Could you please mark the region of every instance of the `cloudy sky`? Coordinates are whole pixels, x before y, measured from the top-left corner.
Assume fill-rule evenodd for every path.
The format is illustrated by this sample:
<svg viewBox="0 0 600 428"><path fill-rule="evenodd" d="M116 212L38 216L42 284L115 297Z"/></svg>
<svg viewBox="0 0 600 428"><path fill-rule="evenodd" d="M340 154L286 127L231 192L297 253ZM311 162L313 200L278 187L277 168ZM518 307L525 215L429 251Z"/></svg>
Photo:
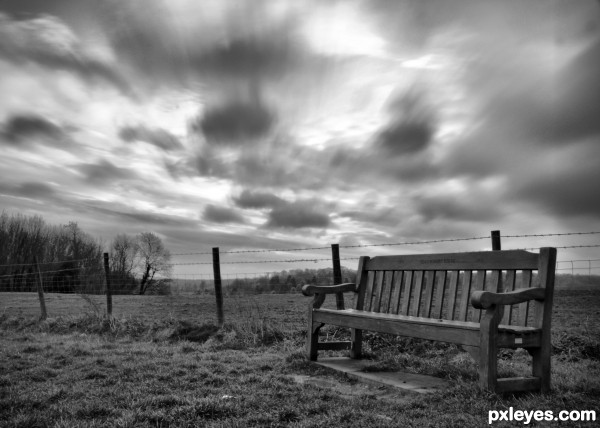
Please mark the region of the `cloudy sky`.
<svg viewBox="0 0 600 428"><path fill-rule="evenodd" d="M0 208L12 213L41 214L50 224L77 221L84 230L108 242L118 233L156 232L173 253L204 251L218 245L222 251L404 242L485 236L497 229L510 235L600 231L600 3L596 1L536 0L502 1L446 0L283 1L162 0L1 0L0 11ZM368 253L488 249L488 239L420 246L342 249L342 258ZM504 240L505 248L597 243L587 236ZM558 259L599 258L597 248L563 250ZM246 253L242 259L260 261L290 254ZM309 251L292 257L318 257Z"/></svg>

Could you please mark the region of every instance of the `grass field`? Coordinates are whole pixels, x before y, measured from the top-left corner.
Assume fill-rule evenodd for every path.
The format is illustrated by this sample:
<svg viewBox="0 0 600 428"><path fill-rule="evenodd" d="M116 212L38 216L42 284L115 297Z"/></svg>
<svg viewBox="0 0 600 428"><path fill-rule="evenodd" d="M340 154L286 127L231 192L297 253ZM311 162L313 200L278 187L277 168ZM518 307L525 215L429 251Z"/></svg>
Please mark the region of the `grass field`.
<svg viewBox="0 0 600 428"><path fill-rule="evenodd" d="M454 346L366 333L366 353L372 360L368 370L400 370L443 377L453 384L450 390L427 395L410 395L392 391L381 400L368 392L351 396L295 382L290 375L322 375L352 386L354 382L314 366L304 358L303 345L308 298L297 295L263 295L225 298L225 328L216 332L214 296L114 296L114 320L102 318L105 302L103 296L46 295L49 319L40 323L37 295L30 293L0 293L0 427L144 426L448 426L480 427L488 424L488 410L554 410L595 410L600 416L600 287L591 286L557 290L553 318L553 391L548 394L495 395L478 391L476 384L476 366L469 356ZM529 374L530 368L525 352L502 352L499 369L502 375ZM595 426L599 422L533 422L528 426ZM347 333L325 327L324 334L339 336ZM493 426L523 426L523 422L501 422Z"/></svg>

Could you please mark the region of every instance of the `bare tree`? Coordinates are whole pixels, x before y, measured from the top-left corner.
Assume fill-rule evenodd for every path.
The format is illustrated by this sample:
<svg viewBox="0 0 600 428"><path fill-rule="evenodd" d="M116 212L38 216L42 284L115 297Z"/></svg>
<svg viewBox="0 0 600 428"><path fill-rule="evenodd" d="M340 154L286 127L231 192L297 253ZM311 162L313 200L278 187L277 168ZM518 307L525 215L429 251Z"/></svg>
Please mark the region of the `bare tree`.
<svg viewBox="0 0 600 428"><path fill-rule="evenodd" d="M137 239L140 262L140 267L142 275L140 283L140 294L145 294L155 283L155 277L157 274L162 277L167 276L171 273L171 267L170 263L171 255L168 249L166 249L160 238L156 235L150 232L146 232L138 235Z"/></svg>
<svg viewBox="0 0 600 428"><path fill-rule="evenodd" d="M110 250L110 259L111 275L116 286L121 288L123 292L130 292L138 286L135 278L134 271L139 263L139 248L137 238L126 234L118 234L112 242Z"/></svg>
<svg viewBox="0 0 600 428"><path fill-rule="evenodd" d="M113 272L125 275L132 275L133 270L136 265L139 248L136 238L125 234L118 234L114 239L111 245L110 257L111 261L110 265Z"/></svg>

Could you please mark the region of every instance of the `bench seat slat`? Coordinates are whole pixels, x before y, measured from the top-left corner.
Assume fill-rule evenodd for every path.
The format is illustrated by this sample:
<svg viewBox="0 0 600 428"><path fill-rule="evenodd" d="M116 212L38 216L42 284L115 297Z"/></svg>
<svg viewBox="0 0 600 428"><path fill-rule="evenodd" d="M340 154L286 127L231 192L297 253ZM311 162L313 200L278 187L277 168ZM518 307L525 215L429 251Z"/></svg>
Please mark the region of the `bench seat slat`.
<svg viewBox="0 0 600 428"><path fill-rule="evenodd" d="M479 338L480 324L476 322L463 321L440 320L423 317L397 315L350 309L343 310L325 309L314 309L313 316L313 321L328 324L334 324L338 326L383 332L404 336L418 337L424 339L435 340L472 346L479 346ZM500 325L498 329L499 341L499 346L505 347L522 346L527 343L538 343L540 330L532 327L525 327ZM522 339L515 344L515 335Z"/></svg>

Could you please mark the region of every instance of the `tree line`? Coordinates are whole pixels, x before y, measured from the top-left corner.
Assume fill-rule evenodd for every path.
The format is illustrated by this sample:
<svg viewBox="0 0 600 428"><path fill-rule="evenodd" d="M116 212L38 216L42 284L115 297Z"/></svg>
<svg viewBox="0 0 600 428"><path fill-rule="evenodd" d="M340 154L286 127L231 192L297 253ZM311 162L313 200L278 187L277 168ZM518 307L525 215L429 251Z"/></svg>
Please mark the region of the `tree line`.
<svg viewBox="0 0 600 428"><path fill-rule="evenodd" d="M102 241L83 231L76 222L69 222L65 225L48 225L40 215L7 214L4 210L0 215L0 291L35 291L37 283L38 268L43 280L45 292L75 293L104 293L105 275L103 261L105 245ZM111 279L115 285L115 293L129 294L168 293L169 280L167 279L171 272L170 253L158 236L150 232L145 232L134 236L123 234L118 234L108 246L110 274Z"/></svg>
<svg viewBox="0 0 600 428"><path fill-rule="evenodd" d="M223 290L225 294L232 295L257 294L268 293L292 293L299 292L305 284L333 285L333 268L321 268L319 269L298 269L284 270L252 277L241 277L223 280ZM201 294L206 293L214 293L214 288L213 281L201 280L174 280L173 287L180 291L194 291ZM356 271L342 266L342 282L356 282Z"/></svg>

